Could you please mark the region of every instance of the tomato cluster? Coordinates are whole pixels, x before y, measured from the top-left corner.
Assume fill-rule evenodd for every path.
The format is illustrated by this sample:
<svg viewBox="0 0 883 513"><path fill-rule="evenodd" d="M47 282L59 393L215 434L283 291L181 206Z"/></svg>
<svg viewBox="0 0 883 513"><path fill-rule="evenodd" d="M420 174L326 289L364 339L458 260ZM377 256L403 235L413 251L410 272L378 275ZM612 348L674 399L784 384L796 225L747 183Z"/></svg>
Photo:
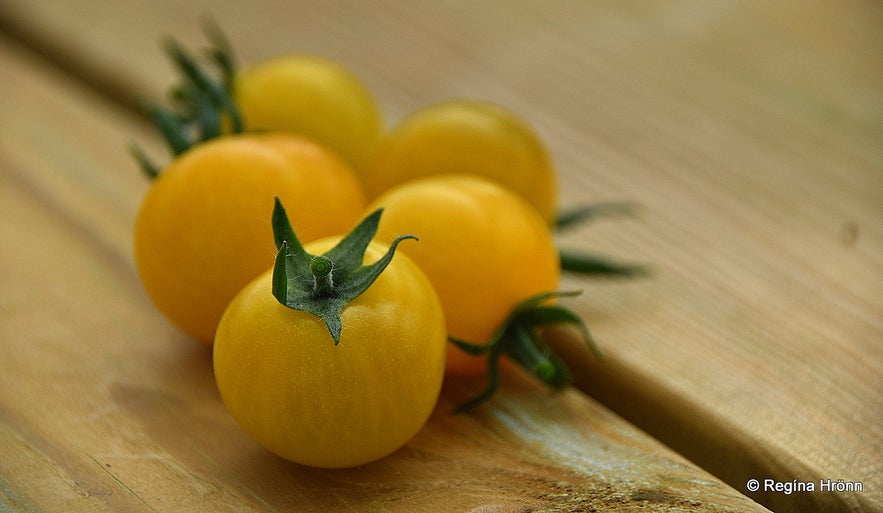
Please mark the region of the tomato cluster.
<svg viewBox="0 0 883 513"><path fill-rule="evenodd" d="M496 387L499 358L506 356L554 387L567 383L567 369L541 341L544 325L572 322L587 332L579 316L555 303L562 262L553 235L558 206L556 174L547 151L537 134L513 112L487 102L455 100L427 106L387 130L369 89L341 65L315 56L282 56L238 71L224 41L216 38L214 75L174 43L168 48L182 75L170 107L152 106L149 111L174 153L171 163L159 169L138 150L135 155L154 180L139 210L134 231L135 262L146 292L165 316L190 336L212 346L216 382L225 405L243 429L265 448L292 461L324 468L361 465L397 450L423 426L436 404L444 376L488 373L489 386L465 407L484 401Z"/></svg>

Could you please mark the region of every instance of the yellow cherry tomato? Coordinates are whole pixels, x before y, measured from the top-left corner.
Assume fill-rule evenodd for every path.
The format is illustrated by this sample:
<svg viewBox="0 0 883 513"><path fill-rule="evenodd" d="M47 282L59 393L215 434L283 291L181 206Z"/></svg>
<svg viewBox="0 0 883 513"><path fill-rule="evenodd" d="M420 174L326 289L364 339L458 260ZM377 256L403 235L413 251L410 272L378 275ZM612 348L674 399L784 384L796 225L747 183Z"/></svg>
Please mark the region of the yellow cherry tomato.
<svg viewBox="0 0 883 513"><path fill-rule="evenodd" d="M358 221L363 212L364 195L355 173L340 159L311 141L288 134L252 134L222 137L196 146L173 161L151 185L138 211L134 231L134 257L141 280L149 296L164 315L188 335L207 344L212 342L217 324L228 303L243 286L273 265L275 250L269 219L276 195L289 205L293 224L305 241L346 232Z"/></svg>
<svg viewBox="0 0 883 513"><path fill-rule="evenodd" d="M386 192L369 205L368 212L380 207L384 210L377 235L378 239L388 242L401 233L413 233L421 240L400 249L421 267L436 289L442 302L450 336L476 343L487 341L517 304L534 295L557 290L560 274L558 254L548 225L525 200L494 182L472 175L437 175L404 183ZM485 371L485 360L468 356L452 346L448 353L448 371L452 374L475 374Z"/></svg>
<svg viewBox="0 0 883 513"><path fill-rule="evenodd" d="M300 55L288 55L267 60L237 73L233 85L233 98L244 120L246 130L278 130L295 132L314 139L338 153L354 167L361 167L376 144L382 129L381 115L373 97L363 84L348 70L338 64L319 57Z"/></svg>
<svg viewBox="0 0 883 513"><path fill-rule="evenodd" d="M213 351L215 376L223 401L242 429L262 446L281 457L310 466L329 468L351 467L374 461L400 448L425 424L437 401L443 377L446 339L444 318L438 297L423 272L401 252L401 248L372 285L342 309L340 343L336 345L321 318L281 305L271 293L272 271L262 275L242 290L231 303L219 325ZM304 245L309 254L323 253L339 241L336 237ZM363 261L375 262L386 253L386 247L372 241Z"/></svg>
<svg viewBox="0 0 883 513"><path fill-rule="evenodd" d="M557 213L558 195L555 171L546 149L537 134L522 120L508 110L486 102L457 100L434 104L417 111L405 119L385 136L370 164L364 171L363 178L369 198L373 198L395 185L418 177L436 174L455 173L475 174L495 180L522 196L538 210L547 223L551 223Z"/></svg>

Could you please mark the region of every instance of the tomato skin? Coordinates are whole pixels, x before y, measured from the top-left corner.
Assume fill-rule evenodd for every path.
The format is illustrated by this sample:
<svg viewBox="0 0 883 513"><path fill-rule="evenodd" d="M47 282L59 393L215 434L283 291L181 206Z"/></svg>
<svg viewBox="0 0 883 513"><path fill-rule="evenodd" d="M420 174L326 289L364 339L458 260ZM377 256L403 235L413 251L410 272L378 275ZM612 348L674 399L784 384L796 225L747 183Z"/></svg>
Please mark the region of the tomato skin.
<svg viewBox="0 0 883 513"><path fill-rule="evenodd" d="M339 159L314 143L292 135L270 134L252 134L224 137L198 145L180 156L159 175L145 195L137 215L134 231L134 253L137 270L147 293L160 311L185 333L206 344L211 344L217 324L228 303L241 288L259 274L272 266L275 253L270 217L276 195L291 206L292 222L305 241L348 231L361 217L365 197L355 173Z"/></svg>
<svg viewBox="0 0 883 513"><path fill-rule="evenodd" d="M535 210L520 197L491 181L473 175L438 175L404 183L386 192L368 206L368 212L383 206L384 210L377 235L380 240L388 241L402 233L413 233L420 238L419 244L402 246L401 250L421 267L435 287L442 302L449 335L475 343L487 341L516 305L534 294L557 290L560 274L558 253L548 226ZM485 371L487 363L482 359L469 356L451 345L447 357L449 374L474 375Z"/></svg>
<svg viewBox="0 0 883 513"><path fill-rule="evenodd" d="M233 90L234 101L242 114L247 130L269 130L290 131L313 139L336 152L355 168L361 167L376 144L382 131L382 117L373 97L364 85L349 70L338 64L316 56L286 55L266 60L254 66L239 71L234 79Z"/></svg>
<svg viewBox="0 0 883 513"><path fill-rule="evenodd" d="M315 467L332 468L352 467L377 460L401 447L425 424L437 401L443 377L446 337L443 313L434 289L419 268L399 251L389 265L368 289L342 310L343 328L339 345L335 345L324 323L318 317L283 306L271 295L271 271L260 276L238 294L225 313L218 328L214 351L215 376L224 404L245 432L265 448L288 460ZM312 255L329 250L338 239L333 237L304 246ZM384 245L370 243L365 262L377 261L386 251Z"/></svg>
<svg viewBox="0 0 883 513"><path fill-rule="evenodd" d="M495 180L523 197L536 208L549 224L557 214L558 193L557 179L553 165L544 145L532 128L510 111L493 104L479 101L453 100L428 106L413 113L386 134L363 174L363 179L369 198L374 198L395 185L412 179L430 175L457 173L473 174Z"/></svg>

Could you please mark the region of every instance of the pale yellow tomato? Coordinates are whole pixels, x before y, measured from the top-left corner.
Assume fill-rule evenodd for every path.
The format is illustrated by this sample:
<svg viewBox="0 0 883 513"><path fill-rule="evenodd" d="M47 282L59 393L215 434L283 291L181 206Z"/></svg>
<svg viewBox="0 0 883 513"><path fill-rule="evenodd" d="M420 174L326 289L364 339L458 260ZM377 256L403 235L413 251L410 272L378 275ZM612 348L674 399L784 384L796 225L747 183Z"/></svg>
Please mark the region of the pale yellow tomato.
<svg viewBox="0 0 883 513"><path fill-rule="evenodd" d="M381 458L400 448L421 429L435 407L444 374L446 337L443 313L434 288L420 269L399 250L371 286L341 310L342 329L337 346L324 322L315 315L285 307L272 294L272 272L266 272L243 289L233 300L220 322L213 351L215 376L224 403L243 430L265 448L282 457L309 466L333 468L358 466ZM340 240L332 237L304 246L310 254L322 254ZM365 263L377 261L386 251L386 246L371 242L365 257Z"/></svg>
<svg viewBox="0 0 883 513"><path fill-rule="evenodd" d="M419 243L404 246L400 249L421 267L437 291L442 302L450 336L476 343L485 343L517 305L533 295L557 290L560 274L558 254L548 225L525 200L495 182L472 175L437 175L404 183L384 193L369 205L368 211L383 207L384 211L377 234L378 239L389 242L399 234L410 233L420 237ZM448 371L453 374L476 374L484 371L488 365L484 359L474 358L451 346L448 356Z"/></svg>
<svg viewBox="0 0 883 513"><path fill-rule="evenodd" d="M416 178L430 175L455 173L472 174L494 180L525 198L540 214L547 223L551 223L557 214L558 201L557 178L549 155L543 143L533 129L511 111L487 102L457 100L434 104L414 112L385 135L370 163L364 170L363 179L369 198L375 197L397 184Z"/></svg>
<svg viewBox="0 0 883 513"><path fill-rule="evenodd" d="M289 204L293 224L305 241L349 231L361 217L365 200L358 178L342 160L313 142L291 134L252 134L223 137L195 146L174 160L153 182L138 211L134 231L134 256L140 278L150 298L166 317L191 337L208 344L212 342L217 324L228 303L243 286L273 265L275 253L270 218L276 196Z"/></svg>
<svg viewBox="0 0 883 513"><path fill-rule="evenodd" d="M376 144L382 129L382 117L373 97L361 81L342 65L317 56L297 55L286 55L266 60L236 73L233 88L233 98L244 120L246 130L277 130L294 132L314 139L339 154L354 167L361 167Z"/></svg>

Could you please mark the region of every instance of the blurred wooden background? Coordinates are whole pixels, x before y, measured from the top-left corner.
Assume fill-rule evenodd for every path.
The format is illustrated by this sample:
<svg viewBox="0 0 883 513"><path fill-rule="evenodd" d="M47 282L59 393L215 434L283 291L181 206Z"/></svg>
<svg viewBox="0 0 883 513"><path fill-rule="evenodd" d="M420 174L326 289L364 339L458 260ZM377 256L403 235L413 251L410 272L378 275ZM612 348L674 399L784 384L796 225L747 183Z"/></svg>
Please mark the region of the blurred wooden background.
<svg viewBox="0 0 883 513"><path fill-rule="evenodd" d="M712 1L343 1L311 2L0 0L0 117L0 263L0 503L2 511L263 511L588 511L593 508L726 511L769 508L775 511L870 511L883 509L883 30L883 5L873 0L752 2ZM643 206L639 218L602 221L563 236L562 243L653 265L653 277L634 281L565 279L565 286L586 290L572 305L585 317L607 356L602 362L584 357L564 334L558 342L574 358L579 390L551 397L513 375L500 398L476 415L451 417L445 409L470 388L450 383L433 421L406 449L376 466L335 473L296 468L261 453L238 431L215 396L207 352L173 331L151 307L135 277L130 254L131 224L146 183L125 151L134 139L158 154L162 145L135 108L138 97L162 98L173 76L158 43L169 34L193 48L206 44L199 24L208 15L224 28L244 65L286 52L323 54L348 66L374 91L390 124L423 104L450 97L485 98L504 104L529 119L546 141L560 170L563 203L628 199ZM748 479L786 481L861 481L862 492L750 492Z"/></svg>

